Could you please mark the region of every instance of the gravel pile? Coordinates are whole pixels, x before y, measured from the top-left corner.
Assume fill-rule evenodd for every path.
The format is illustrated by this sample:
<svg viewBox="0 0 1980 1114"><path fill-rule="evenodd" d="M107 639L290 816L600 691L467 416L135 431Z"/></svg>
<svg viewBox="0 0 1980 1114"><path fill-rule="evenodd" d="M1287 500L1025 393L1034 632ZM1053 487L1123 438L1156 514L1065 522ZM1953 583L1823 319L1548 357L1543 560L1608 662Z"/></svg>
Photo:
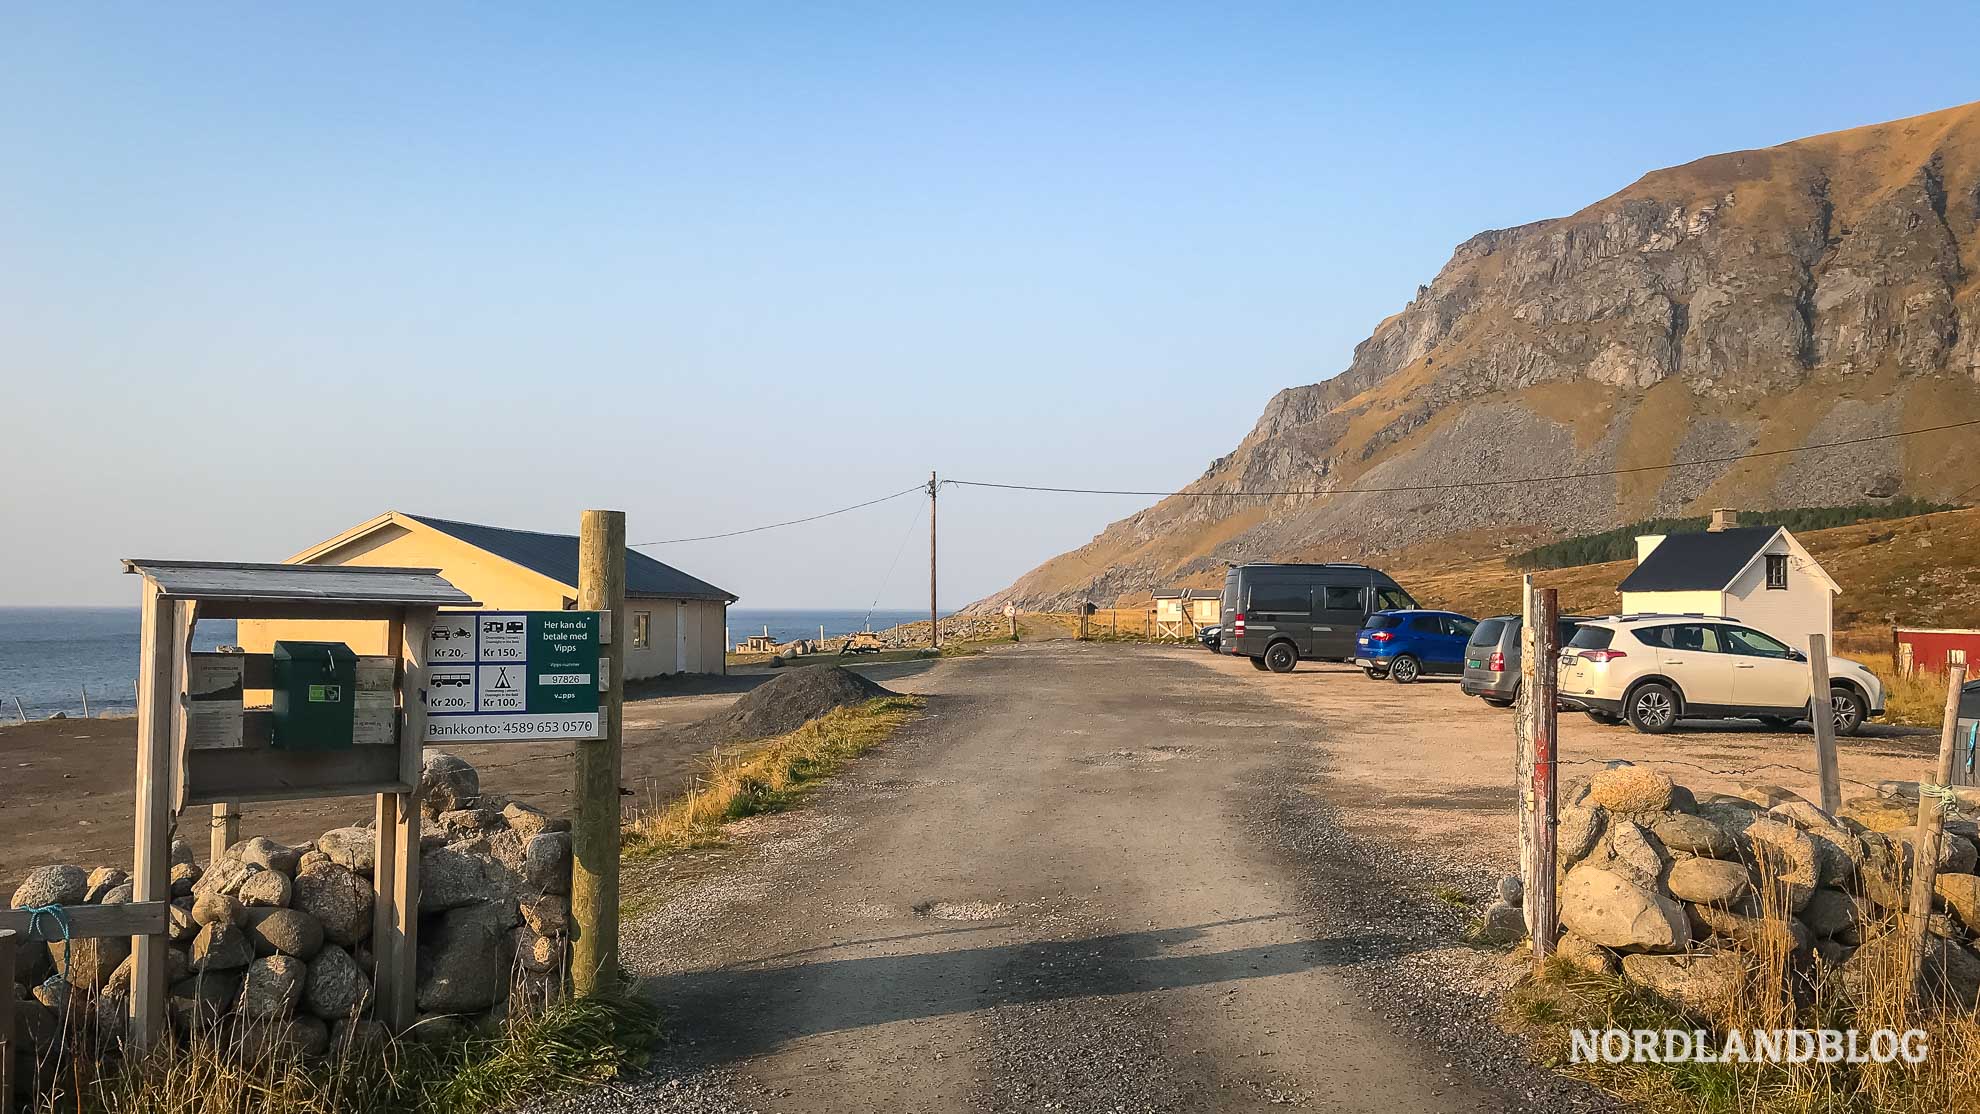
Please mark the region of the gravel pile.
<svg viewBox="0 0 1980 1114"><path fill-rule="evenodd" d="M799 668L781 674L744 695L729 710L698 723L697 730L715 741L729 742L783 735L838 708L861 704L873 698L894 695L892 691L856 673L835 665Z"/></svg>

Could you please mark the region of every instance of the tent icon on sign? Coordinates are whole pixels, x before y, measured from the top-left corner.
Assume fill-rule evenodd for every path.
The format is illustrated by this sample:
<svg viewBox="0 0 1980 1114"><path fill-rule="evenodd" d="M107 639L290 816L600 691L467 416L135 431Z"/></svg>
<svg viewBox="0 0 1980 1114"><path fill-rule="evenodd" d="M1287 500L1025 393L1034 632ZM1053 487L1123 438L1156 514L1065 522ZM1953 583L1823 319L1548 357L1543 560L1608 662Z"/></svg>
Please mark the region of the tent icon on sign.
<svg viewBox="0 0 1980 1114"><path fill-rule="evenodd" d="M492 687L497 690L501 690L512 689L514 686L508 676L506 668L503 668L498 671L498 676L495 683Z"/></svg>

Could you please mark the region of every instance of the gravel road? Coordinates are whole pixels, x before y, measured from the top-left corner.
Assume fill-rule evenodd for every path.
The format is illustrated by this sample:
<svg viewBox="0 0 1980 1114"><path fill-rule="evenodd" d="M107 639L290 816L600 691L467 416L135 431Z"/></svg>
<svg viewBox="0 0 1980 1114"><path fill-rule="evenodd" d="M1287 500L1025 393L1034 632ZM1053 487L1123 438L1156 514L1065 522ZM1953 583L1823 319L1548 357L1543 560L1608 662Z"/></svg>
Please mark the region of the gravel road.
<svg viewBox="0 0 1980 1114"><path fill-rule="evenodd" d="M1557 1076L1527 1066L1488 1021L1489 999L1463 984L1500 958L1453 944L1465 916L1408 886L1408 859L1354 839L1331 821L1324 795L1308 791L1325 770L1326 723L1259 696L1251 680L1204 667L1201 652L1057 642L1021 645L940 666L895 685L929 695L928 713L795 814L749 821L732 852L634 868L625 884L648 905L625 924L624 958L666 1010L673 1039L651 1079L565 1101L563 1111L1194 1111L1294 1106L1325 1110L1448 1111L1593 1108L1603 1104Z"/></svg>

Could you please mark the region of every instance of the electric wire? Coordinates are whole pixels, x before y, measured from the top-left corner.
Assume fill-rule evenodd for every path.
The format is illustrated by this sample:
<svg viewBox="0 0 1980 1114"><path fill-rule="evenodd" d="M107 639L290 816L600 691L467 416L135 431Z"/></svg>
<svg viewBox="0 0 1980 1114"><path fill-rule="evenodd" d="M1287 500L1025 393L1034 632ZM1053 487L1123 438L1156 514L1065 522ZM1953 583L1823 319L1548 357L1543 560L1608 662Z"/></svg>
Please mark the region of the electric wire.
<svg viewBox="0 0 1980 1114"><path fill-rule="evenodd" d="M1473 489L1607 477L1732 462L1851 446L1977 426L1978 419L1927 427L1800 446L1692 459L1667 463L1547 475L1388 486L1358 486L1280 491L1166 491L1081 488L950 479L941 482L951 485L1038 492L1156 497L1228 498L1277 497L1419 492Z"/></svg>
<svg viewBox="0 0 1980 1114"><path fill-rule="evenodd" d="M892 560L882 578L866 613L863 625L866 630L871 630L871 618L873 611L877 609L878 599L884 592L905 550L907 544L912 538L925 508L917 503L917 510L903 534Z"/></svg>
<svg viewBox="0 0 1980 1114"><path fill-rule="evenodd" d="M795 519L727 532L698 536L666 539L631 544L634 548L713 540L734 537L812 522L887 502L915 492L926 493L928 489L925 481L895 493L837 509Z"/></svg>

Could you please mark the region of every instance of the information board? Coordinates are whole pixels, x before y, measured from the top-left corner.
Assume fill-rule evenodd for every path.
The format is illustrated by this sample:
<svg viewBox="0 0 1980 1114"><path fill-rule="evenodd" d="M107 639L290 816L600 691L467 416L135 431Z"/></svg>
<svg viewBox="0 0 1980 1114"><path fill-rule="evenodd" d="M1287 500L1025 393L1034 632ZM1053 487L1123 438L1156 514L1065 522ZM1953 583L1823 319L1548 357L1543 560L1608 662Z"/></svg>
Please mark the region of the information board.
<svg viewBox="0 0 1980 1114"><path fill-rule="evenodd" d="M602 735L599 708L601 643L599 612L544 611L540 612L443 612L435 618L427 646L426 742L462 742L538 739L587 739Z"/></svg>

